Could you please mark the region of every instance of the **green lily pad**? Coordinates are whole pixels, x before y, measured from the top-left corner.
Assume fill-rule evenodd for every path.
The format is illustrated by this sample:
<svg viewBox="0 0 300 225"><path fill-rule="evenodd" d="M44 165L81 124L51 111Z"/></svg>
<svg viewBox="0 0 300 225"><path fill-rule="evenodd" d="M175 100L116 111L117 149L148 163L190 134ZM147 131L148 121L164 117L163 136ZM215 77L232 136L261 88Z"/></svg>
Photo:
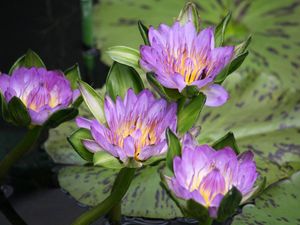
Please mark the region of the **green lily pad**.
<svg viewBox="0 0 300 225"><path fill-rule="evenodd" d="M261 196L256 199L255 204L246 205L243 209L242 214L236 216L234 219L233 225L243 225L262 224L285 225L299 225L300 223L299 205L300 199L300 172L293 174L290 179L283 180L271 186L263 192Z"/></svg>
<svg viewBox="0 0 300 225"><path fill-rule="evenodd" d="M122 214L129 216L155 218L173 218L182 216L180 211L173 201L168 197L166 192L160 185L160 178L159 171L162 166L161 164L159 165L145 168L137 172L137 173L127 193L122 201ZM84 204L89 205L95 205L106 198L111 190L112 185L118 171L115 170L111 170L99 167L88 167L73 166L69 167L66 167L61 170L59 176L59 181L60 185L79 201Z"/></svg>
<svg viewBox="0 0 300 225"><path fill-rule="evenodd" d="M230 10L232 13L232 18L225 36L225 44L238 44L241 40L245 40L248 35L252 34L252 42L249 48L250 52L248 58L239 71L255 71L260 73L262 71L277 76L284 86L292 86L296 87L300 81L300 77L297 76L300 65L299 60L300 44L299 40L300 30L299 16L300 12L300 6L299 2L295 0L278 1L261 1L257 0L249 1L245 0L241 1L227 0L212 0L208 1L194 0L193 2L197 4L202 21L200 26L216 25ZM138 49L143 42L138 30L137 21L141 20L146 25L152 25L156 27L161 23L165 23L170 25L179 13L186 1L182 0L178 1L170 0L141 0L137 1L127 0L102 0L100 3L94 6L94 18L93 26L97 44L100 49L105 51L110 47L117 45L123 45ZM102 54L102 60L111 65L111 60L107 54Z"/></svg>

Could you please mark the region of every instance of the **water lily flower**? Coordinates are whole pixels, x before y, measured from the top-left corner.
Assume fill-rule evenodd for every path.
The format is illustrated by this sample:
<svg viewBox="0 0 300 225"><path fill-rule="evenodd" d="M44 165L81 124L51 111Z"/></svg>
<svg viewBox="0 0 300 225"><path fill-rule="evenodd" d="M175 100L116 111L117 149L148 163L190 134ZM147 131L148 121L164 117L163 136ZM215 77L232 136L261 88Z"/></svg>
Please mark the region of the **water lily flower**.
<svg viewBox="0 0 300 225"><path fill-rule="evenodd" d="M79 90L72 90L70 83L65 77L63 73L59 71L49 71L44 68L35 68L37 67L28 68L22 67L15 70L14 71L11 76L4 74L0 74L0 90L7 102L8 102L15 96L21 100L27 109L31 119L31 124L36 125L41 125L56 111L66 108L79 96Z"/></svg>
<svg viewBox="0 0 300 225"><path fill-rule="evenodd" d="M146 89L136 95L131 88L129 89L126 94L123 101L118 95L115 104L109 96L105 96L104 109L107 125L107 126L98 122L97 120L90 120L80 117L76 119L77 125L82 128L90 129L92 136L94 140L86 140L82 142L88 150L92 152L102 151L103 150L118 158L125 163L131 158L135 159L137 161L143 161L153 156L163 155L167 149L167 145L165 135L166 130L168 127L175 132L176 130L177 119L176 114L177 107L175 103L169 104L163 99L156 99L152 93Z"/></svg>
<svg viewBox="0 0 300 225"><path fill-rule="evenodd" d="M143 69L148 72L154 72L158 81L165 87L173 89L178 89L180 93L187 86L196 86L207 96L206 105L211 106L219 106L225 103L229 96L226 90L220 85L214 84L214 80L220 72L232 59L234 51L234 47L230 46L214 48L214 29L211 27L204 29L198 33L195 28L193 23L190 21L181 26L177 20L172 27L162 24L156 29L150 26L148 34L150 46L145 45L140 48L141 59L140 64Z"/></svg>
<svg viewBox="0 0 300 225"><path fill-rule="evenodd" d="M188 200L188 199L192 199L204 206L208 208L211 217L215 218L217 215L217 211L221 201L225 194L234 186L242 193L243 197L247 196L251 192L258 175L256 171L256 165L253 159L253 154L251 151L247 151L237 156L234 151L229 146L217 151L207 145L197 145L191 141L189 134L183 144L182 155L181 157L175 157L173 161L174 177L170 178L167 178L169 188L174 192L177 197Z"/></svg>

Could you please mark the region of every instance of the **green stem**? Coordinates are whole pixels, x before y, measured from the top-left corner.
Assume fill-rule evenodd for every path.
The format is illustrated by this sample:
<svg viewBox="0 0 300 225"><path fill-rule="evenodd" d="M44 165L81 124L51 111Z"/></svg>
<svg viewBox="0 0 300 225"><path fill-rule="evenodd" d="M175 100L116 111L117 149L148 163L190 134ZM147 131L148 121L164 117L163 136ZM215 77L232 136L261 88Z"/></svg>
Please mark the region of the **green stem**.
<svg viewBox="0 0 300 225"><path fill-rule="evenodd" d="M39 138L42 131L43 127L39 126L35 126L27 131L26 135L23 138L12 151L11 151L1 160L0 165L0 183L2 182L5 176L10 169L16 161L17 161L26 153L30 150L37 141Z"/></svg>
<svg viewBox="0 0 300 225"><path fill-rule="evenodd" d="M132 180L133 180L136 169L134 168L124 168L122 169L121 169L114 183L111 194L104 200L99 204L93 208L84 213L73 222L72 225L88 225L95 221L109 212L114 206L120 202L126 193L130 185Z"/></svg>
<svg viewBox="0 0 300 225"><path fill-rule="evenodd" d="M83 42L86 46L90 48L94 45L93 34L92 17L92 13L93 1L91 0L80 0L81 4L82 22L82 36Z"/></svg>
<svg viewBox="0 0 300 225"><path fill-rule="evenodd" d="M121 202L118 202L109 212L108 214L108 218L111 225L119 225L121 224L120 220L121 222Z"/></svg>

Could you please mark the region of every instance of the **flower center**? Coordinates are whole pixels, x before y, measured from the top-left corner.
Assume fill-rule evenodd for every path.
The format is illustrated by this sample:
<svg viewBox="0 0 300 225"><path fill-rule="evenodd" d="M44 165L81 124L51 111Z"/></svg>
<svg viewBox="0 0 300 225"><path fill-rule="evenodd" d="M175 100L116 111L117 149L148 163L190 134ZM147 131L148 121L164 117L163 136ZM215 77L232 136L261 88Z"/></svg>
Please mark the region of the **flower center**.
<svg viewBox="0 0 300 225"><path fill-rule="evenodd" d="M150 124L146 124L142 122L138 119L135 120L133 120L125 122L121 124L116 131L116 133L115 144L123 148L124 143L124 139L129 136L132 136L134 139L135 156L134 157L137 161L142 148L145 146L152 145L156 143L157 139L155 129L156 125L155 121Z"/></svg>
<svg viewBox="0 0 300 225"><path fill-rule="evenodd" d="M185 49L181 49L177 52L172 52L174 51L169 52L168 59L168 65L171 65L171 70L176 73L178 73L183 76L184 80L186 84L190 84L199 79L203 79L206 77L207 73L207 59L196 53L194 48L193 48L189 51L186 47Z"/></svg>

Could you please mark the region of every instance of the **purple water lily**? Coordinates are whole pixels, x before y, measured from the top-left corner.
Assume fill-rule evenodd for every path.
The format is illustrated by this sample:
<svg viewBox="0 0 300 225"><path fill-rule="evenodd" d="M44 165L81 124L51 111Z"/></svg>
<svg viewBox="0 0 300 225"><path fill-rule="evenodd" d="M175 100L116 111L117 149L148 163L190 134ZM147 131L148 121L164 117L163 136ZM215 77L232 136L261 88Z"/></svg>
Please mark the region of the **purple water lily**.
<svg viewBox="0 0 300 225"><path fill-rule="evenodd" d="M192 22L188 22L181 26L179 22L175 22L172 27L162 24L156 29L150 27L148 35L149 37L150 46L141 46L140 51L141 57L140 64L143 69L149 72L154 72L158 81L164 86L168 88L177 89L181 92L186 86L193 85L197 86L207 96L206 105L211 106L219 106L225 103L229 96L226 90L220 85L213 83L219 72L231 61L234 51L234 47L230 46L214 48L214 31L212 27L204 29L198 34Z"/></svg>
<svg viewBox="0 0 300 225"><path fill-rule="evenodd" d="M175 194L178 197L184 199L192 199L208 208L211 217L216 217L218 208L222 199L227 192L234 186L241 192L244 197L250 194L257 178L256 165L253 159L253 153L250 151L245 152L238 156L235 153L229 146L217 151L207 145L196 145L192 140L191 135L186 135L183 145L182 156L180 157L175 157L173 162L174 172L174 177L167 179L169 187Z"/></svg>
<svg viewBox="0 0 300 225"><path fill-rule="evenodd" d="M153 156L163 155L167 149L167 145L165 137L165 132L168 127L175 132L176 130L177 119L176 114L177 107L175 103L169 104L163 99L156 99L148 89L144 90L137 95L134 93L132 89L129 89L126 94L123 101L120 97L116 98L115 104L110 97L106 96L104 104L104 108L107 126L101 124L96 120L90 120L80 117L78 117L76 121L78 126L82 128L90 129L94 140L84 140L83 143L88 150L92 152L102 151L102 149L126 163L130 157L138 161L143 161Z"/></svg>
<svg viewBox="0 0 300 225"><path fill-rule="evenodd" d="M6 101L8 102L15 96L19 98L24 104L28 110L31 120L31 124L37 125L41 125L48 119L50 115L57 111L68 107L79 94L78 90L73 91L71 88L70 82L65 78L63 73L59 71L48 71L44 68L34 68L36 67L28 68L22 67L15 70L11 76L4 74L0 74L0 91L4 96Z"/></svg>

